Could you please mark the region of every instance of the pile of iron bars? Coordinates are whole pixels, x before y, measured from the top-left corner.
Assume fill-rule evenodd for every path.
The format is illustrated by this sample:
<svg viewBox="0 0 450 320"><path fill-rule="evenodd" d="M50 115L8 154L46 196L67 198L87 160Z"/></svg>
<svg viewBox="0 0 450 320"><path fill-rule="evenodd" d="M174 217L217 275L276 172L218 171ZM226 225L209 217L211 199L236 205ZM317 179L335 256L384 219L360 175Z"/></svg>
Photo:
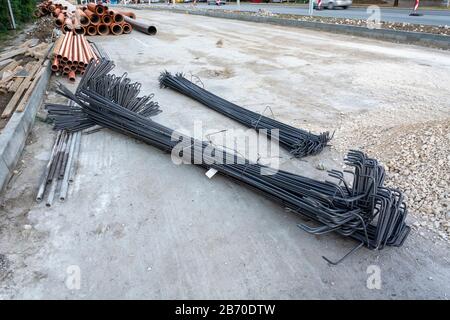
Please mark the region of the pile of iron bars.
<svg viewBox="0 0 450 320"><path fill-rule="evenodd" d="M58 38L55 44L52 54L52 63L51 68L53 72L65 75L69 78L70 81L75 81L76 74L80 74L83 75L86 67L91 60L96 60L98 59L96 54L86 39L84 35L79 35L72 33L66 33Z"/></svg>
<svg viewBox="0 0 450 320"><path fill-rule="evenodd" d="M81 132L71 133L64 130L59 130L53 147L49 161L46 166L44 172L36 199L39 203L47 194L46 206L50 207L53 203L55 195L59 193L60 202L66 200L70 182L73 182L77 165L77 160L80 148Z"/></svg>
<svg viewBox="0 0 450 320"><path fill-rule="evenodd" d="M385 185L384 180L385 176L384 167L375 159L367 157L363 152L350 150L344 162L353 169L345 171L351 176L351 183L344 178L344 173L336 170L329 171L329 176L335 181L322 181L261 165L240 157L237 153L225 151L214 147L207 142L198 140L175 131L150 119L146 110L155 115L155 104L142 103L142 99L136 98L139 91L132 89L134 84L125 91L122 84L129 84L130 80L124 81L125 76L119 77L108 75L114 65L111 61L100 59L95 65L93 61L88 67L74 94L60 83L56 91L75 103L71 106L59 105L46 105L50 117L55 123L55 129L70 132L78 132L90 126L98 125L127 135L145 142L167 152L176 151L184 160L218 172L251 187L254 190L314 222L314 226L303 224L297 225L304 231L317 235L335 232L343 236L355 239L359 244L339 261L332 261L324 257L330 264L337 264L350 253L363 246L373 250L380 250L387 246L401 246L409 234L410 228L406 223L407 210L402 193ZM223 162L222 159L235 159L231 163ZM131 98L123 98L126 92L131 94ZM140 84L135 83L136 89L140 88ZM174 134L180 138L173 140ZM178 149L180 142L183 147ZM136 108L136 104L142 105Z"/></svg>

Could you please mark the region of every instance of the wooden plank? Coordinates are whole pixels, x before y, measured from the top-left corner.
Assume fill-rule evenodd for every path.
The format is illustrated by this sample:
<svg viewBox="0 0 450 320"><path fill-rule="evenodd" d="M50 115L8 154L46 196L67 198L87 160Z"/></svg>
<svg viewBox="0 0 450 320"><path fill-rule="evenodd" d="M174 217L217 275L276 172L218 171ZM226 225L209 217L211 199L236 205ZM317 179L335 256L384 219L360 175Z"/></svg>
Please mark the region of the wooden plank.
<svg viewBox="0 0 450 320"><path fill-rule="evenodd" d="M45 71L45 67L44 67L39 70L39 71L35 76L34 80L33 81L30 85L27 91L18 105L16 109L16 112L23 112L25 108L27 102L34 89L40 78L44 72Z"/></svg>
<svg viewBox="0 0 450 320"><path fill-rule="evenodd" d="M9 93L10 92L16 92L21 84L22 84L25 78L21 77L20 78L16 78L12 81L10 82L12 83L11 85L7 87Z"/></svg>
<svg viewBox="0 0 450 320"><path fill-rule="evenodd" d="M15 93L5 108L2 114L1 113L1 118L8 118L14 111L17 105L26 89L28 89L31 84L33 78L39 70L41 67L43 60L39 60L30 72L30 75L26 78L24 80Z"/></svg>
<svg viewBox="0 0 450 320"><path fill-rule="evenodd" d="M26 48L33 47L37 45L38 45L39 41L39 39L33 38L31 39L30 39L26 41L19 46L22 48Z"/></svg>
<svg viewBox="0 0 450 320"><path fill-rule="evenodd" d="M15 76L15 74L23 69L23 67L19 66L17 66L13 71L7 71L11 73L10 74L0 81L0 87L3 87L7 86L9 81L13 80L13 79Z"/></svg>
<svg viewBox="0 0 450 320"><path fill-rule="evenodd" d="M5 60L0 62L0 70L2 69L9 64L15 60L11 59L7 59Z"/></svg>
<svg viewBox="0 0 450 320"><path fill-rule="evenodd" d="M0 61L2 61L16 56L22 54L26 53L27 49L28 48L20 48L9 52L3 53L5 54L0 55Z"/></svg>
<svg viewBox="0 0 450 320"><path fill-rule="evenodd" d="M11 61L8 65L4 67L2 71L2 75L1 77L3 80L3 76L5 73L6 72L14 70L18 65L18 62L14 60L12 61Z"/></svg>

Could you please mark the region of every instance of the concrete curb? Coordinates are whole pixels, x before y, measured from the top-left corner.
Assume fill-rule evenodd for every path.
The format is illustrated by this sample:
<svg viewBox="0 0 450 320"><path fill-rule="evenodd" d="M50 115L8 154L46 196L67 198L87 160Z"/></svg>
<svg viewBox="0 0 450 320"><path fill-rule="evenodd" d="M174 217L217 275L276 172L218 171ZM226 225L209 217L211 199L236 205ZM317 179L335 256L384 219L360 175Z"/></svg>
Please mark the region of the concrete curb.
<svg viewBox="0 0 450 320"><path fill-rule="evenodd" d="M265 17L219 12L214 10L202 11L171 8L143 8L127 7L139 10L143 10L166 11L178 13L197 15L219 18L245 21L270 24L284 26L296 27L337 33L376 39L424 46L450 50L450 36L446 36L426 33L413 32L384 29L369 29L364 27L345 25L321 23L317 22L303 21L284 19L272 17Z"/></svg>
<svg viewBox="0 0 450 320"><path fill-rule="evenodd" d="M14 112L7 124L0 134L0 192L3 191L12 175L16 165L24 147L28 135L33 125L37 110L41 103L51 75L51 64L49 63L31 94L23 112Z"/></svg>

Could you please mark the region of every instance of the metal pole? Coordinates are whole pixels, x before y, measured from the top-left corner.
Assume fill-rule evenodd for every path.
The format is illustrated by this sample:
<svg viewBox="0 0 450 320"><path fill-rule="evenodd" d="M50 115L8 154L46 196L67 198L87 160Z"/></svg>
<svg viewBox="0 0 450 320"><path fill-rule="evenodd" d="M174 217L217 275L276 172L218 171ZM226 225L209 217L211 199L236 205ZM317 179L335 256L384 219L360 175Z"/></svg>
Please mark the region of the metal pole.
<svg viewBox="0 0 450 320"><path fill-rule="evenodd" d="M309 4L308 13L311 17L313 14L313 10L314 0L309 0Z"/></svg>
<svg viewBox="0 0 450 320"><path fill-rule="evenodd" d="M240 8L240 0L237 0L237 4L239 10Z"/></svg>
<svg viewBox="0 0 450 320"><path fill-rule="evenodd" d="M10 0L7 0L8 8L10 19L11 25L13 30L17 29L16 28L16 24L15 21L14 16L11 5Z"/></svg>

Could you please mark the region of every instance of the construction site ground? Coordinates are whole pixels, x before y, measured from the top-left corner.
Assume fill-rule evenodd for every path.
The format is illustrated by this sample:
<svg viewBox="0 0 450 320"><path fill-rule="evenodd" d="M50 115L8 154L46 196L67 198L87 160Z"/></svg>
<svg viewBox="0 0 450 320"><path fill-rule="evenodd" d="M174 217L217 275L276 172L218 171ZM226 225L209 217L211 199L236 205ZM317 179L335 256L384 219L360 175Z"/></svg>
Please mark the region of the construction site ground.
<svg viewBox="0 0 450 320"><path fill-rule="evenodd" d="M449 246L447 236L448 215L431 200L431 213L421 211L414 193L419 188L404 176L421 177L422 166L404 172L397 153L413 134L417 134L419 152L426 142L420 143L421 133L439 144L439 152L449 155L450 55L445 51L299 29L163 12L135 11L140 18L155 23L159 33L152 37L133 31L130 35L89 38L102 46L116 63L115 74L128 72L131 79L142 83L142 94L154 92L163 112L153 119L172 128L193 131L195 121L212 132L243 126L173 91L159 88L158 77L161 71L181 72L202 82L207 89L259 113L269 106L278 120L316 132L335 131L332 146L319 155L298 160L281 151L281 168L316 178L324 178L328 169L342 169L346 149L362 149L389 166L388 180L411 193L407 201L411 208L408 220L413 229L403 247L373 251L362 248L337 266L328 265L322 256L337 260L355 245L354 241L332 234L313 236L297 228L303 219L244 186L218 175L209 180L203 169L188 165L174 165L169 155L143 143L106 129L83 135L77 176L65 203L57 201L49 208L34 201L39 181L49 156L55 135L45 120L45 112L40 110L15 174L1 198L0 219L0 299L40 298L87 299L103 298L194 299L243 299L358 298L365 299L432 298L447 299L450 294ZM442 201L448 200L448 182L439 170L448 166L450 158L429 160L436 169L434 181L443 180ZM381 288L374 288L369 284L373 270L380 270ZM52 77L46 101L65 101L54 93L55 81ZM80 271L80 288L68 285L74 270ZM436 190L430 187L423 203L427 206ZM427 228L429 214L440 224L435 228ZM415 165L412 157L404 166Z"/></svg>

